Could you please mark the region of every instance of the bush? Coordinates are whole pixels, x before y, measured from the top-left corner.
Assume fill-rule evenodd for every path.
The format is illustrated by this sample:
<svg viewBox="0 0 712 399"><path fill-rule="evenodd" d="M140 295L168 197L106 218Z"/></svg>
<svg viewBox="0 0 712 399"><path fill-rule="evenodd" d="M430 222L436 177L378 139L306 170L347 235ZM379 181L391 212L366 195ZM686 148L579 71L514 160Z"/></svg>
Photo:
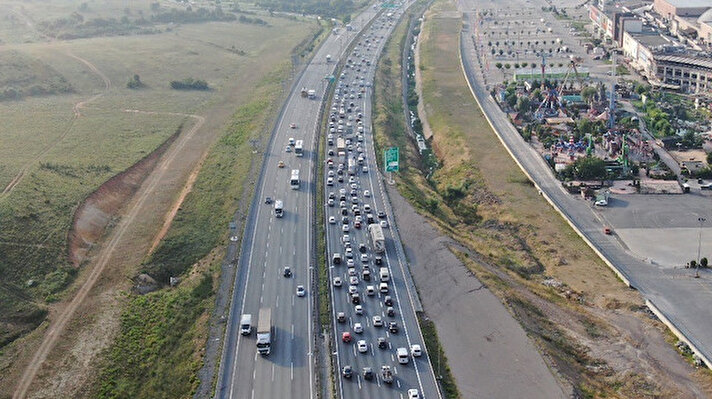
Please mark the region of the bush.
<svg viewBox="0 0 712 399"><path fill-rule="evenodd" d="M170 84L171 88L177 90L209 90L208 83L204 80L189 78L187 78L181 81L171 81Z"/></svg>

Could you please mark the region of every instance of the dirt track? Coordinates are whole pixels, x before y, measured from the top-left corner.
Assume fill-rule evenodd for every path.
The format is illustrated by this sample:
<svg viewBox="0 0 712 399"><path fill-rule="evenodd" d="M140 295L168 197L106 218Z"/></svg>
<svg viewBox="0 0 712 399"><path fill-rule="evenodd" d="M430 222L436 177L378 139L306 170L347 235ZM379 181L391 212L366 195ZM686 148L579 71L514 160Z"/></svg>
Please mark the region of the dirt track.
<svg viewBox="0 0 712 399"><path fill-rule="evenodd" d="M67 307L62 310L50 327L28 366L24 372L13 395L13 399L24 398L32 382L70 320L104 271L117 246L122 240L129 226L133 223L146 201L153 193L171 164L180 153L183 148L205 121L204 117L196 116L198 122L186 133L180 136L167 152L155 169L142 186L137 195L126 208L126 215L122 219L106 245L100 250L96 264L85 281ZM142 112L140 111L127 111L131 112Z"/></svg>

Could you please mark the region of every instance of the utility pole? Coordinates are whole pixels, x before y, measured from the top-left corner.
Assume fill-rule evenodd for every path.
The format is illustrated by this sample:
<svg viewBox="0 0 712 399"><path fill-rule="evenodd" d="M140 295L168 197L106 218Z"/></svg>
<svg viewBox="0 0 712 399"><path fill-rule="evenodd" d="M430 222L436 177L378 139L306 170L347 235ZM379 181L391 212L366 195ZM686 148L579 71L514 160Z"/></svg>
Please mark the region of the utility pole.
<svg viewBox="0 0 712 399"><path fill-rule="evenodd" d="M701 251L701 239L703 223L707 220L703 217L699 217L698 220L700 224L699 232L698 237L698 244L697 261L695 274L695 278L699 278L699 270Z"/></svg>

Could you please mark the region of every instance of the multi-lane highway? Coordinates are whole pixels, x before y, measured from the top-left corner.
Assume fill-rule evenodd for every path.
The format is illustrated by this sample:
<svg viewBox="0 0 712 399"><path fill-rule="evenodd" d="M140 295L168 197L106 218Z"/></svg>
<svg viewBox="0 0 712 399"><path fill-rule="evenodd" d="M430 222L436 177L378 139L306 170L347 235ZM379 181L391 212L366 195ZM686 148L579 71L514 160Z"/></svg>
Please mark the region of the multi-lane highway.
<svg viewBox="0 0 712 399"><path fill-rule="evenodd" d="M370 7L351 23L353 30L340 29L328 37L299 77L282 110L264 155L264 162L245 229L224 343L216 395L221 398L313 398L316 394L313 354L314 343L312 295L313 223L314 196L315 188L316 136L320 105L327 88L325 77L333 73L336 62L326 62L327 54L337 61L361 28L380 11ZM268 356L257 355L255 331L260 308L270 308L272 313L272 350ZM241 314L252 314L253 332L249 335L240 335L239 326ZM289 145L290 138L303 141L303 156L297 156L294 145ZM291 170L299 170L299 188L290 187ZM276 218L275 205L278 200L284 205L284 217ZM313 98L301 96L301 87L316 91ZM297 296L296 291L301 284L307 291L303 297ZM292 272L292 277L285 277L283 271L288 266Z"/></svg>
<svg viewBox="0 0 712 399"><path fill-rule="evenodd" d="M371 28L364 32L346 62L335 89L333 102L328 108L327 144L324 149L326 153L324 209L333 318L333 336L335 348L339 396L343 398L405 398L417 391L419 397L436 398L440 396L416 317L412 299L416 295L406 282L407 269L398 238L394 231L383 184L383 175L379 172L371 128L371 88L378 56L407 4L376 19ZM385 238L385 253L379 253L369 233L369 224L380 226ZM391 384L383 380L382 366L390 367L393 378ZM397 357L397 348L405 348L407 363L400 363ZM422 356L411 356L412 345L419 345ZM380 278L381 268L387 269L388 280ZM370 368L374 375L369 379L363 368ZM370 279L364 278L364 270L370 271ZM397 330L388 327L394 322ZM340 261L333 260L336 254ZM381 283L386 285L381 292Z"/></svg>

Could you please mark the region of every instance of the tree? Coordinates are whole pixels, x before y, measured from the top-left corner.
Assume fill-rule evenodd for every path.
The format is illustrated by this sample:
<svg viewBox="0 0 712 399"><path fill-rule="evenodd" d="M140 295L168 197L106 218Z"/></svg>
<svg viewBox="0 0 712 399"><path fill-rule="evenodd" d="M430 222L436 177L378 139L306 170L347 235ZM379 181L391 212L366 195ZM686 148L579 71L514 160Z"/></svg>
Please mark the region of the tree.
<svg viewBox="0 0 712 399"><path fill-rule="evenodd" d="M528 65L528 63L526 62L524 62L521 64L522 68L526 68Z"/></svg>
<svg viewBox="0 0 712 399"><path fill-rule="evenodd" d="M132 78L129 79L126 86L130 89L135 89L139 88L144 87L143 81L142 83L138 74L134 74Z"/></svg>
<svg viewBox="0 0 712 399"><path fill-rule="evenodd" d="M589 86L587 86L582 89L580 94L581 94L583 101L587 103L597 94L597 91L595 87Z"/></svg>
<svg viewBox="0 0 712 399"><path fill-rule="evenodd" d="M514 67L515 69L519 69L520 68L520 64L518 63L514 63Z"/></svg>
<svg viewBox="0 0 712 399"><path fill-rule="evenodd" d="M518 99L516 107L517 109L520 113L525 113L529 111L531 107L531 102L528 96L522 96Z"/></svg>
<svg viewBox="0 0 712 399"><path fill-rule="evenodd" d="M607 176L607 172L604 161L602 159L590 156L588 156L579 158L566 168L571 168L575 177L582 180L594 180L603 179Z"/></svg>
<svg viewBox="0 0 712 399"><path fill-rule="evenodd" d="M504 63L504 68L506 69L510 69L511 67L512 66L508 63L506 63L505 65Z"/></svg>
<svg viewBox="0 0 712 399"><path fill-rule="evenodd" d="M712 152L708 153L707 153L706 157L707 163L708 165L712 165Z"/></svg>

